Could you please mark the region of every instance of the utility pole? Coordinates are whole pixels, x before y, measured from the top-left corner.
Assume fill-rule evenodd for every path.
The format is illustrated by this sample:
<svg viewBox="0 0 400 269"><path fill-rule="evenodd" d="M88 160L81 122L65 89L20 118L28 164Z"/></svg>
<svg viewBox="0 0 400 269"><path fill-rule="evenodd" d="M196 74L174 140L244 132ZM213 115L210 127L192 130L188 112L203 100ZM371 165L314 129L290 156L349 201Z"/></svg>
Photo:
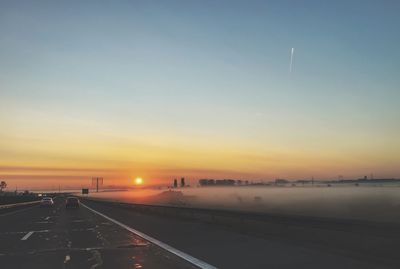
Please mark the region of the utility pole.
<svg viewBox="0 0 400 269"><path fill-rule="evenodd" d="M103 185L103 178L101 177L93 177L92 180L92 186L95 185L96 187L96 191L97 193L99 189L99 185Z"/></svg>

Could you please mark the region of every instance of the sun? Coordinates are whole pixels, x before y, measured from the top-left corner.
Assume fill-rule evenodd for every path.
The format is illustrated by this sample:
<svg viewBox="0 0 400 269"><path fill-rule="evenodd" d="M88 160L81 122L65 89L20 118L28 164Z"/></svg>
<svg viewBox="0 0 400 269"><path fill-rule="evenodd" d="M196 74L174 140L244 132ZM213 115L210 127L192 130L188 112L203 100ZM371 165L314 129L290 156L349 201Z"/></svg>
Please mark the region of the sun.
<svg viewBox="0 0 400 269"><path fill-rule="evenodd" d="M143 184L143 179L140 177L136 177L134 181L135 185L139 185Z"/></svg>

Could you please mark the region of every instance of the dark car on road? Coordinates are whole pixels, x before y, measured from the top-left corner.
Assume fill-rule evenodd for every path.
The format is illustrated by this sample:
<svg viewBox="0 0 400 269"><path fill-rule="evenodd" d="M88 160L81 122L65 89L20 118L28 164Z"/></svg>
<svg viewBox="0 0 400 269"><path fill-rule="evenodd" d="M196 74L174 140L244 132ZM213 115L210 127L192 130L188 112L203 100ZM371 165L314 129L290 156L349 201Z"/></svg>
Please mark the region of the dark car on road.
<svg viewBox="0 0 400 269"><path fill-rule="evenodd" d="M80 205L79 202L78 198L74 197L68 197L66 200L66 206L67 210L69 208L79 208Z"/></svg>

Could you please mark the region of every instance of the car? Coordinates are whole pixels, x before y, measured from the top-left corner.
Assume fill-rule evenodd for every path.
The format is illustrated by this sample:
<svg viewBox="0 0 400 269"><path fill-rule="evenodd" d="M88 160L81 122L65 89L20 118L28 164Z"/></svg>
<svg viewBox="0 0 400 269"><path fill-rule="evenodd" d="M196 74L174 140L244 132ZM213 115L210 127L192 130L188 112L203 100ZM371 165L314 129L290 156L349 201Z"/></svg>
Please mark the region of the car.
<svg viewBox="0 0 400 269"><path fill-rule="evenodd" d="M66 205L64 206L68 209L69 208L79 208L80 204L79 199L75 197L68 197L66 200Z"/></svg>
<svg viewBox="0 0 400 269"><path fill-rule="evenodd" d="M40 206L43 207L52 207L54 204L54 202L52 198L50 197L43 197L41 201L40 202Z"/></svg>

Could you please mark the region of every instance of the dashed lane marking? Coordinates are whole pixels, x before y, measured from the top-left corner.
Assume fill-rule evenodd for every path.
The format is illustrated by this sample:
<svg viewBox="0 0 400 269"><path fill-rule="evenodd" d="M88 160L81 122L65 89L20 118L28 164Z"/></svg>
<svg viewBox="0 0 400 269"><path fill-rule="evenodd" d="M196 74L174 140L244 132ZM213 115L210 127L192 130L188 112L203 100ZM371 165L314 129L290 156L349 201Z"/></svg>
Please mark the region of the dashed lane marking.
<svg viewBox="0 0 400 269"><path fill-rule="evenodd" d="M17 231L15 232L4 232L0 233L0 235L6 235L21 234L26 234L29 232L25 231ZM33 231L31 232L38 233L46 233L50 231L51 230L36 230L38 231Z"/></svg>
<svg viewBox="0 0 400 269"><path fill-rule="evenodd" d="M26 235L22 237L21 240L24 241L28 239L34 232L35 231L31 231L29 232L26 234L24 234Z"/></svg>
<svg viewBox="0 0 400 269"><path fill-rule="evenodd" d="M71 257L70 259L70 255L66 255L65 257L64 264L68 262L69 260L70 262Z"/></svg>

